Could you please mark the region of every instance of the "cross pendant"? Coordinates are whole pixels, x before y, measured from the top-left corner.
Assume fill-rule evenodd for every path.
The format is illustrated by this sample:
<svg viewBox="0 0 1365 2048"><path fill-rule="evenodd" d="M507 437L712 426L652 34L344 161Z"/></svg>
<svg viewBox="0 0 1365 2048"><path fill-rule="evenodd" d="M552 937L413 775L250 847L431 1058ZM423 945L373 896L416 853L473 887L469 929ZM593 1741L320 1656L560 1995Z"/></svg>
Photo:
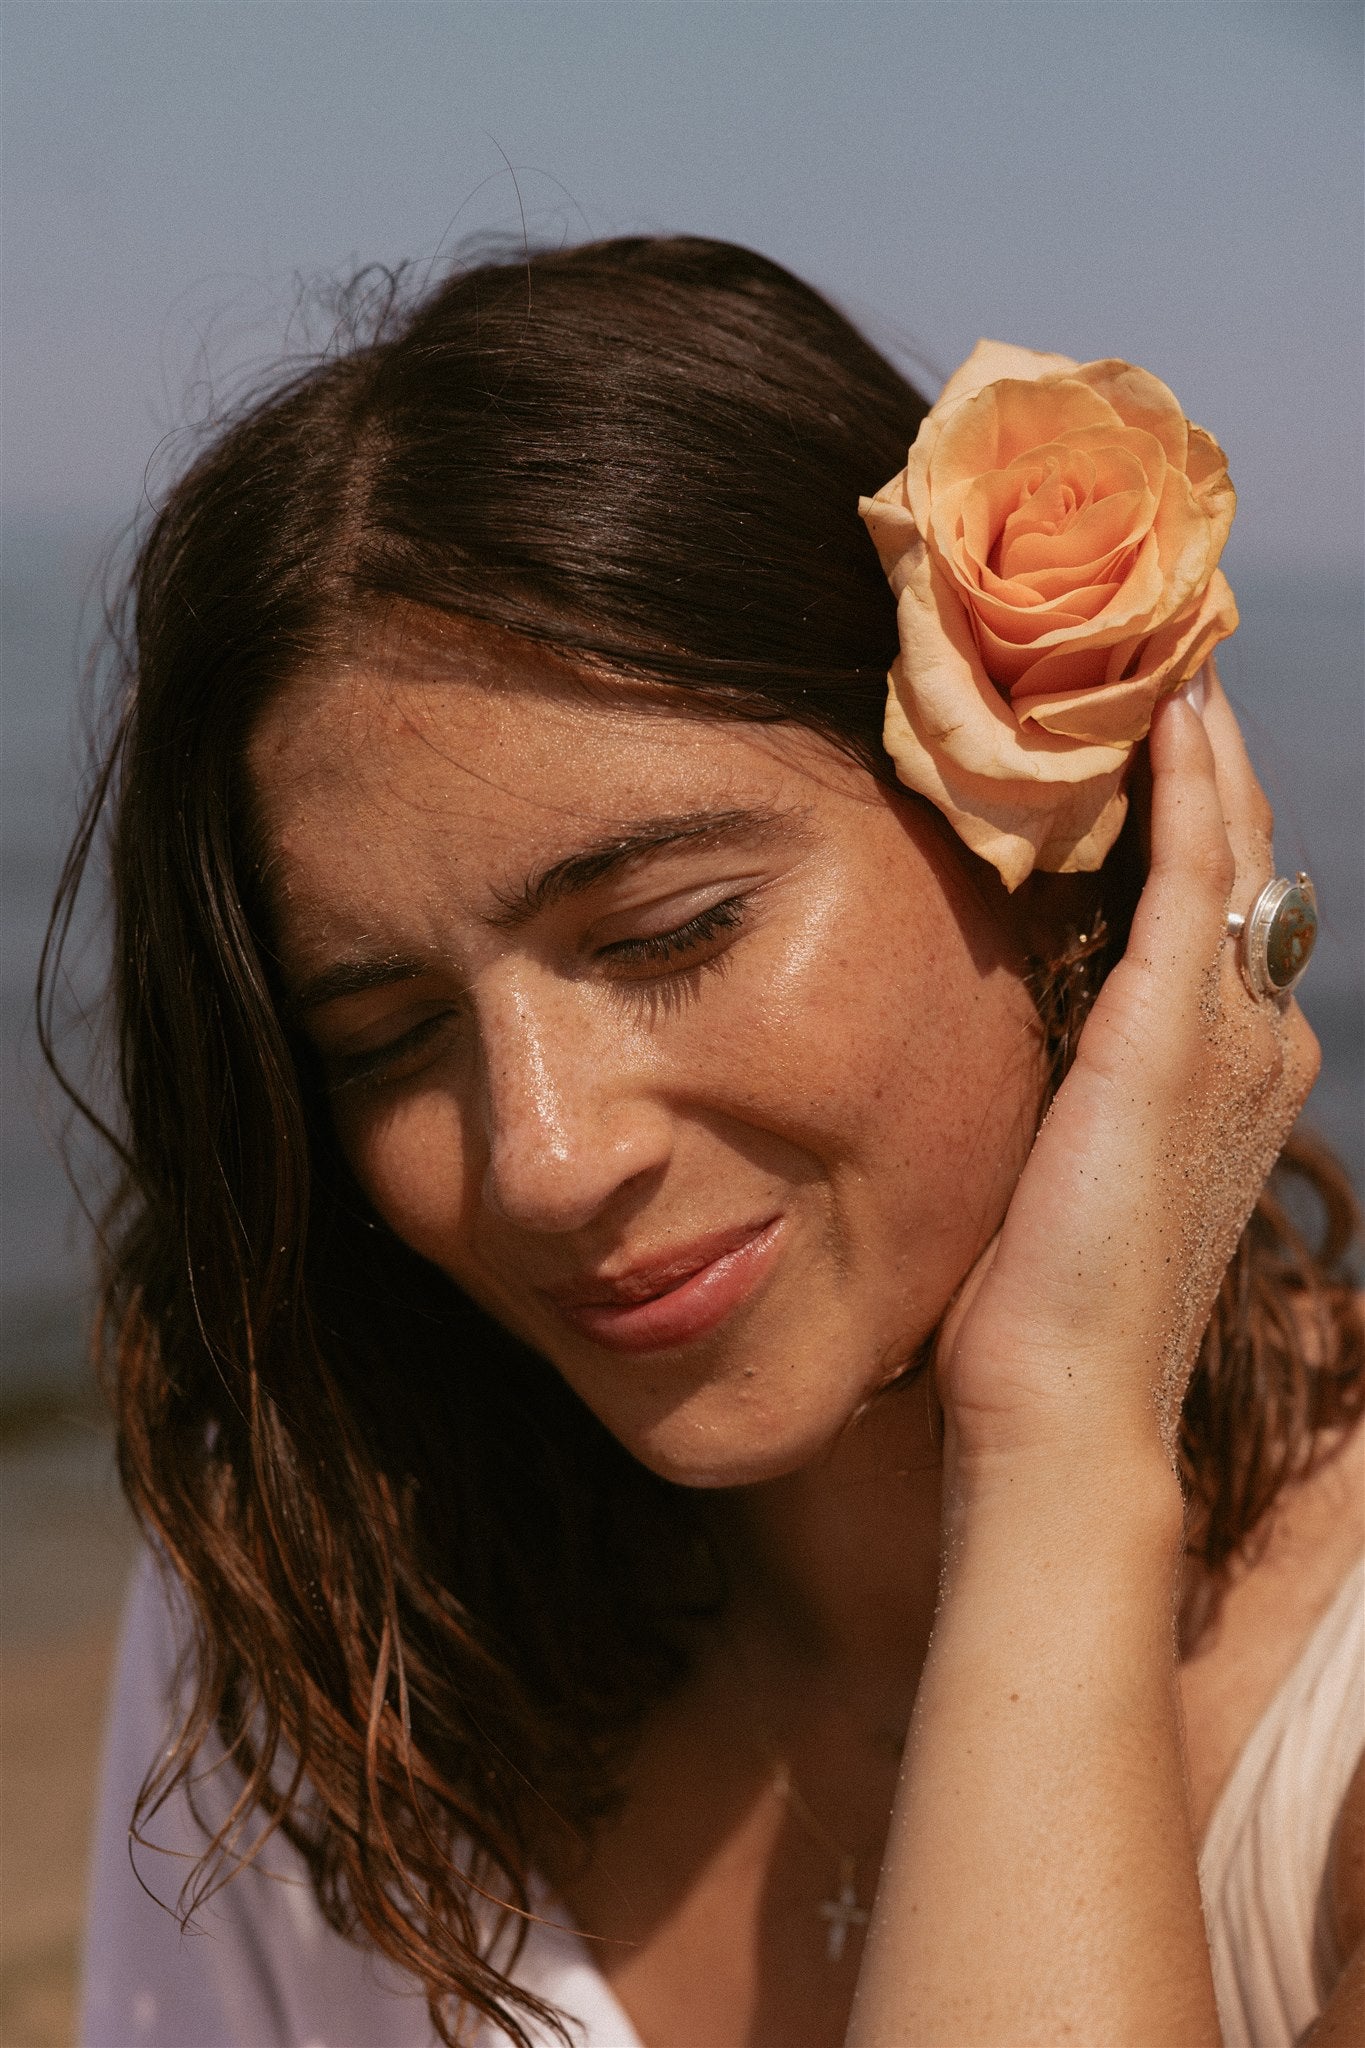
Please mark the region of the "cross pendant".
<svg viewBox="0 0 1365 2048"><path fill-rule="evenodd" d="M870 1913L859 1905L854 1879L854 1859L846 1858L841 1867L838 1898L823 1900L819 1907L819 1916L828 1923L826 1955L830 1963L837 1963L844 1953L850 1928L866 1926Z"/></svg>

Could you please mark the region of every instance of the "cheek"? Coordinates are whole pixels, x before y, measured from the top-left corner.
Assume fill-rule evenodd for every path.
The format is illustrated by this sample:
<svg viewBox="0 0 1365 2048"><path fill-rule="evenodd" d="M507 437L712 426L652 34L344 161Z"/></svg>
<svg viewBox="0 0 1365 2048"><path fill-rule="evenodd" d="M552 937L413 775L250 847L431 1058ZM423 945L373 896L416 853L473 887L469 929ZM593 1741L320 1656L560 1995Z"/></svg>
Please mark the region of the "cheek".
<svg viewBox="0 0 1365 2048"><path fill-rule="evenodd" d="M757 1114L778 1122L832 1164L842 1157L873 1172L912 1169L921 1187L938 1178L964 1193L969 1186L1015 1178L1033 1133L1042 1080L1038 1019L1015 962L991 934L955 915L929 865L921 861L897 887L843 890L811 906L799 940L768 952L757 945L697 1025L696 1072L724 1078L737 1109L747 1094Z"/></svg>
<svg viewBox="0 0 1365 2048"><path fill-rule="evenodd" d="M829 1183L832 1222L848 1284L847 1305L874 1356L901 1356L932 1329L970 1266L999 1226L1034 1136L1043 1079L1039 1023L1015 959L981 927L955 915L931 879L916 874L904 891L866 892L856 921L846 916L798 975L773 978L768 1003L769 1042L749 1049L751 1072L782 1077L772 1097L791 1134L819 1159Z"/></svg>
<svg viewBox="0 0 1365 2048"><path fill-rule="evenodd" d="M339 1141L354 1175L380 1217L413 1250L439 1264L449 1253L452 1236L470 1210L469 1170L459 1109L451 1094L435 1089L401 1097L391 1107L353 1107L339 1111L336 1118Z"/></svg>
<svg viewBox="0 0 1365 2048"><path fill-rule="evenodd" d="M936 1325L967 1271L999 1227L1032 1142L1039 1099L1038 1037L1031 1006L1014 978L1002 971L979 984L929 984L933 1002L883 1019L881 1032L869 1029L861 1044L849 1046L848 1062L860 1147L855 1163L867 1186L856 1194L870 1316L890 1348L916 1345ZM866 1061L867 1086L855 1087L859 1061Z"/></svg>

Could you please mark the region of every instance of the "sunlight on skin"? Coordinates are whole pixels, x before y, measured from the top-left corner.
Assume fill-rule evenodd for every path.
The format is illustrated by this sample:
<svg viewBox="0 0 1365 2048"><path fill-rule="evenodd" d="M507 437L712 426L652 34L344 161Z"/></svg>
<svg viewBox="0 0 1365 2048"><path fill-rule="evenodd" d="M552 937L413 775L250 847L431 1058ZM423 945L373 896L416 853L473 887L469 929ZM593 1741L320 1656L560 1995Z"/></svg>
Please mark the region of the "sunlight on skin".
<svg viewBox="0 0 1365 2048"><path fill-rule="evenodd" d="M545 1352L620 1439L655 1470L688 1484L719 1487L796 1470L836 1436L867 1396L920 1347L1001 1216L1031 1138L1039 1091L1038 1030L1014 945L945 851L938 822L806 733L677 718L570 694L553 659L529 651L497 674L395 680L381 664L297 683L264 717L252 750L285 978L296 989L358 951L402 964L392 981L311 1008L305 1023L333 1077L338 1128L360 1182L395 1232ZM713 1332L654 1349L611 1349L546 1295L769 1222L776 1226L753 1283ZM536 873L640 822L737 814L756 822L715 843L687 835L547 904L510 930L501 911ZM701 937L659 961L637 955L700 917Z"/></svg>
<svg viewBox="0 0 1365 2048"><path fill-rule="evenodd" d="M1311 1038L1248 1004L1222 933L1228 896L1252 887L1267 831L1239 744L1182 708L1158 721L1152 872L1125 960L1107 984L1056 1112L1033 1144L1041 1087L1040 1029L1023 981L1024 909L973 878L938 818L804 732L684 718L572 686L554 657L476 629L449 629L441 649L378 650L297 681L264 715L250 750L277 948L291 1000L327 1075L340 1139L361 1185L389 1227L548 1357L626 1448L663 1477L715 1493L707 1513L737 1577L728 1623L749 1677L718 1640L643 1731L622 1812L583 1861L542 1859L647 2040L667 2041L680 2011L712 2042L942 2039L1091 2038L1105 2013L1135 2042L1213 2041L1216 2029L1188 1819L1171 1649L1182 1505L1161 1438L1222 1254L1312 1074ZM828 1850L794 1836L770 1771L776 1752L865 1872L883 1870L870 1934L831 1961L810 1949L807 1909L829 1893ZM936 1361L947 1426L926 1377L903 1399L872 1398L925 1346L973 1268L981 1279ZM1257 1103L1215 1188L1172 1134L1226 1132L1237 1090ZM885 1834L911 1702L916 1706L886 1857ZM742 1739L756 1697L774 1740Z"/></svg>

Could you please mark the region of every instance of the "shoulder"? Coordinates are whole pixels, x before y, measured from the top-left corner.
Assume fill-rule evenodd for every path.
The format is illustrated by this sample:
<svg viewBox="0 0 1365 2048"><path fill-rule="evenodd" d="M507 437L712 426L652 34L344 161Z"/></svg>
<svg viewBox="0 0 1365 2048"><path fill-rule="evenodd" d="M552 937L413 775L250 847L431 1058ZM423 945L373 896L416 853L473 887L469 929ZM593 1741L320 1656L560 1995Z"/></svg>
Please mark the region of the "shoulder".
<svg viewBox="0 0 1365 2048"><path fill-rule="evenodd" d="M1365 1418L1363 1414L1348 1429L1327 1434L1308 1474L1284 1488L1276 1502L1267 1545L1267 1561L1310 1578L1314 1584L1336 1585L1365 1549Z"/></svg>
<svg viewBox="0 0 1365 2048"><path fill-rule="evenodd" d="M1364 1414L1347 1429L1321 1433L1309 1471L1283 1486L1253 1536L1248 1556L1235 1562L1210 1609L1208 1625L1191 1645L1191 1660L1237 1651L1239 1663L1250 1660L1269 1679L1274 1671L1287 1672L1317 1619L1332 1602L1351 1568L1365 1553L1365 1418Z"/></svg>
<svg viewBox="0 0 1365 2048"><path fill-rule="evenodd" d="M1364 1745L1334 1829L1327 1881L1327 1907L1337 1955L1348 1957L1365 1947L1365 1749ZM1365 1521L1365 1420L1361 1420L1344 1444L1337 1458L1323 1472L1325 1511L1339 1513L1349 1528L1357 1520ZM1365 1632L1365 1616L1361 1616L1361 1629Z"/></svg>
<svg viewBox="0 0 1365 2048"><path fill-rule="evenodd" d="M1253 1730L1300 1658L1315 1629L1365 1550L1365 1421L1323 1442L1310 1472L1281 1490L1248 1560L1237 1564L1182 1658L1180 1674L1193 1811L1197 1834L1202 1836L1220 1792Z"/></svg>

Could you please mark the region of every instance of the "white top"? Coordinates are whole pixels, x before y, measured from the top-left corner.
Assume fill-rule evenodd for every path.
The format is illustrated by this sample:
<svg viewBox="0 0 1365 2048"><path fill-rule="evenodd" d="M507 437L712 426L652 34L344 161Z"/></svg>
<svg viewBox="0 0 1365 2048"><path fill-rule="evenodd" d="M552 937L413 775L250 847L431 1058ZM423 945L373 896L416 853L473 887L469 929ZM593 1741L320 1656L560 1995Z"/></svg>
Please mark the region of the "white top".
<svg viewBox="0 0 1365 2048"><path fill-rule="evenodd" d="M321 1917L302 1859L278 1836L197 1913L187 1934L171 1910L206 1841L181 1790L143 1828L157 1849L129 1848L129 1823L140 1784L171 1724L170 1708L183 1618L172 1604L175 1594L147 1555L134 1576L117 1662L93 1851L80 2048L436 2048L424 1996L413 1980L336 1934ZM530 1932L518 1961L516 1980L580 2023L582 2048L643 2048L582 1940L548 1899L536 1899L548 1919ZM228 1774L222 1770L196 1775L196 1801L211 1829L225 1818L231 1795ZM473 2048L502 2048L504 2031L485 2027ZM563 2048L554 2036L531 2030L539 2048Z"/></svg>
<svg viewBox="0 0 1365 2048"><path fill-rule="evenodd" d="M1242 1751L1210 1821L1199 1863L1224 2048L1290 2048L1323 2008L1344 1963L1333 1942L1326 1874L1336 1819L1365 1743L1365 1565L1363 1559L1349 1574Z"/></svg>
<svg viewBox="0 0 1365 2048"><path fill-rule="evenodd" d="M128 1821L157 1737L164 1738L176 1656L176 1619L160 1573L145 1559L133 1586L118 1661L93 1859L81 2048L434 2048L424 1998L410 1980L337 1935L324 1923L298 1855L277 1837L196 1915L193 1932L183 1935L170 1907L205 1842L181 1792L165 1804L146 1831L170 1856L128 1848ZM1332 1825L1365 1738L1365 1564L1349 1576L1246 1746L1215 1810L1199 1864L1225 2048L1288 2048L1325 2002L1338 1968L1322 1908ZM549 1899L536 1899L547 1915L524 1944L515 1978L575 2022L581 2048L644 2048L585 1945ZM224 1772L200 1781L200 1809L215 1828L223 1815ZM503 2030L484 2027L475 2048L500 2048Z"/></svg>

